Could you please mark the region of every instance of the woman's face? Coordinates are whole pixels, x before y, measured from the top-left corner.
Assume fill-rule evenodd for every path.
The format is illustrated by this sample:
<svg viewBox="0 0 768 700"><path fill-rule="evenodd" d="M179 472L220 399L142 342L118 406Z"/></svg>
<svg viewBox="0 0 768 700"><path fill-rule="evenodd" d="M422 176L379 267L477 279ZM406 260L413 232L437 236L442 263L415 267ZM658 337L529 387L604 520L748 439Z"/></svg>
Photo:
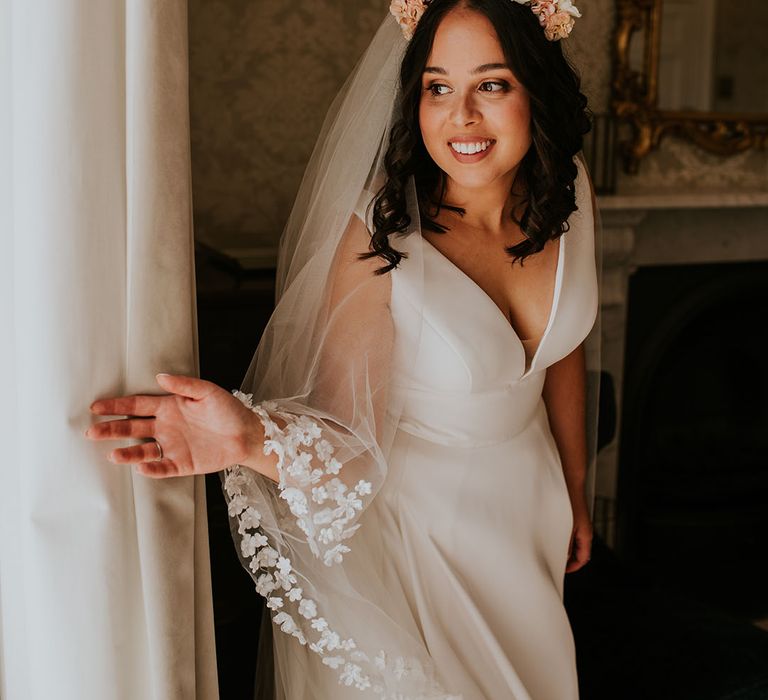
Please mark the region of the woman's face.
<svg viewBox="0 0 768 700"><path fill-rule="evenodd" d="M428 152L438 166L457 185L467 188L482 188L497 180L514 174L531 143L529 95L506 64L506 59L492 24L484 15L467 9L458 9L449 13L439 25L423 76L419 113L421 133Z"/></svg>

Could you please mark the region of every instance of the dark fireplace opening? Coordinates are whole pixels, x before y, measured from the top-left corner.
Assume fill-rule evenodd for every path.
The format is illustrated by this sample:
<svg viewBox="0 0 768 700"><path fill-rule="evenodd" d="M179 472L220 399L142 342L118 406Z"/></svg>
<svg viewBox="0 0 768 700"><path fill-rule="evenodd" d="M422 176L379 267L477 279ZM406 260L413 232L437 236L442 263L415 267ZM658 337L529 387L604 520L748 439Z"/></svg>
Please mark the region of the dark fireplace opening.
<svg viewBox="0 0 768 700"><path fill-rule="evenodd" d="M768 617L768 364L765 359L768 336L768 262L640 268L630 279L617 505L617 554L641 568L655 583L741 618L755 620Z"/></svg>

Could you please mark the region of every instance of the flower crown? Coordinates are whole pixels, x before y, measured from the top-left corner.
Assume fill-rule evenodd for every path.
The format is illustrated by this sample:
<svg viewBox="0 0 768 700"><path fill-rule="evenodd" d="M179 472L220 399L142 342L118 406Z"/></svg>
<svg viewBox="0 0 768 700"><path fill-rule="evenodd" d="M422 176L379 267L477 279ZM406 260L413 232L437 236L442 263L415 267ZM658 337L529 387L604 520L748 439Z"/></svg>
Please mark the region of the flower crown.
<svg viewBox="0 0 768 700"><path fill-rule="evenodd" d="M572 0L508 0L525 5L529 5L532 11L538 18L548 40L553 41L565 38L571 33L575 19L581 17L579 10L573 5ZM391 0L390 12L396 19L402 30L405 37L410 40L421 17L432 0Z"/></svg>

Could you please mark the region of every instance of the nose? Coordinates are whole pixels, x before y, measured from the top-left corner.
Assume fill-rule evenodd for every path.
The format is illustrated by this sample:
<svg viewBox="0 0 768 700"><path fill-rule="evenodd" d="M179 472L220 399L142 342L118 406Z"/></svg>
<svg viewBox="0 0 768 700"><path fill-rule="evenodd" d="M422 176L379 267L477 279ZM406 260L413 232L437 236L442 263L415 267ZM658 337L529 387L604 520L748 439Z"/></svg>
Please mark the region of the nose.
<svg viewBox="0 0 768 700"><path fill-rule="evenodd" d="M475 94L473 90L469 90L462 94L458 94L451 117L451 119L454 125L460 127L479 123L482 118L481 113L475 99Z"/></svg>

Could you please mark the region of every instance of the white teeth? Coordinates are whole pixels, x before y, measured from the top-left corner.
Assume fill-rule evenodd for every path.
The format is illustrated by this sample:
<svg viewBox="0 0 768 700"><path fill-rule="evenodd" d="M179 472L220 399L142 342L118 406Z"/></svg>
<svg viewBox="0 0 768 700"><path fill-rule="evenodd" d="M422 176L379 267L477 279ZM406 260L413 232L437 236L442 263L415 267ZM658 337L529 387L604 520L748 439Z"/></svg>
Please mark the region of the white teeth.
<svg viewBox="0 0 768 700"><path fill-rule="evenodd" d="M467 155L474 154L481 151L484 151L491 145L492 141L488 140L488 141L473 143L450 143L451 146L456 152Z"/></svg>

